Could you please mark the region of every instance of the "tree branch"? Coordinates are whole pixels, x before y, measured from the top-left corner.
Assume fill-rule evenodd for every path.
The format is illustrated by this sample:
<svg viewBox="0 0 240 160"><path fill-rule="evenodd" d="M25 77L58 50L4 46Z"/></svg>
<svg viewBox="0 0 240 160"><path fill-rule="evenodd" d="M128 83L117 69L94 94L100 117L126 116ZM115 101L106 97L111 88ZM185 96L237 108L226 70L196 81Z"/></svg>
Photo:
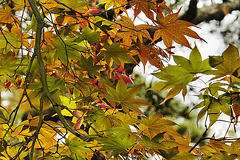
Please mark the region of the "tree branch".
<svg viewBox="0 0 240 160"><path fill-rule="evenodd" d="M228 2L220 4L213 4L209 6L205 6L197 9L197 13L195 18L188 20L189 19L184 19L196 25L202 22L208 22L212 20L215 20L220 21L224 18L227 13L230 13L235 10L240 10L240 1L238 0L236 0L232 2ZM192 17L192 15L188 13L188 10L184 15L179 17L179 19L182 19L184 17ZM190 10L191 6L189 9ZM191 0L193 1L195 0Z"/></svg>
<svg viewBox="0 0 240 160"><path fill-rule="evenodd" d="M52 104L61 121L65 128L73 134L77 136L83 140L86 140L87 138L88 137L78 132L70 127L65 120L58 107L58 105L53 99L49 92L47 81L45 64L44 63L41 53L41 43L42 31L43 27L47 26L41 16L39 10L38 12L37 6L34 0L28 0L31 7L36 18L37 22L36 38L35 41L34 53L37 57L38 62L40 71L41 78L41 82L43 87L43 95L41 99L44 100L44 98L48 98ZM39 121L40 124L44 122L43 121L42 116L39 117L41 118ZM39 130L38 130L34 133L39 133L41 125L39 125ZM40 108L41 108L43 104L42 102Z"/></svg>

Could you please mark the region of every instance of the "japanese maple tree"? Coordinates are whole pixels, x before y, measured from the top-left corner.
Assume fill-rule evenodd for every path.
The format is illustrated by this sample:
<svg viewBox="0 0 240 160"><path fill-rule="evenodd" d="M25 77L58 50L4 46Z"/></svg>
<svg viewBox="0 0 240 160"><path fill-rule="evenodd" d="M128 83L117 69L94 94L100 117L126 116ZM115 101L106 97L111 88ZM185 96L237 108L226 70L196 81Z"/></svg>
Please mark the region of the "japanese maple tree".
<svg viewBox="0 0 240 160"><path fill-rule="evenodd" d="M238 138L206 136L212 125L218 121L221 114L229 116L229 129L231 125L236 129L240 113L239 94L240 84L239 73L240 63L238 49L231 44L220 56L212 56L203 61L197 46L191 46L187 38L188 37L205 41L194 31L189 27L197 27L190 23L177 19L180 10L175 13L167 7L165 1L157 0L104 0L100 1L58 0L12 0L7 2L3 1L0 11L0 89L14 92L18 103L9 107L1 106L0 111L0 125L1 159L146 159L150 156L160 157L164 159L231 159L240 158L239 150L240 142ZM183 136L173 129L176 123L159 114L154 114L148 117L144 115L141 109L145 106L155 107L136 95L142 90L142 86L127 87L129 83L133 83L133 76L125 74L125 64L138 64L140 60L144 65L148 62L160 70L152 74L161 80L149 90L169 90L163 103L181 93L185 98L188 84L199 79L204 75L209 75L213 76L207 87L200 89L204 93L197 96L203 100L192 109L201 109L198 114L197 122L205 116L205 132L196 144L191 144L191 135ZM173 55L174 42L192 49L189 59ZM155 25L133 23L141 12ZM34 114L28 113L23 121L19 121L19 115L30 109ZM176 65L164 65L172 56ZM130 16L128 11L129 7L133 10L134 16ZM199 147L198 144L203 141L207 141L206 145ZM156 46L157 42L163 43L165 47ZM149 34L149 30L155 30L153 37ZM53 110L48 119L47 115L49 110ZM151 43L144 43L145 39Z"/></svg>

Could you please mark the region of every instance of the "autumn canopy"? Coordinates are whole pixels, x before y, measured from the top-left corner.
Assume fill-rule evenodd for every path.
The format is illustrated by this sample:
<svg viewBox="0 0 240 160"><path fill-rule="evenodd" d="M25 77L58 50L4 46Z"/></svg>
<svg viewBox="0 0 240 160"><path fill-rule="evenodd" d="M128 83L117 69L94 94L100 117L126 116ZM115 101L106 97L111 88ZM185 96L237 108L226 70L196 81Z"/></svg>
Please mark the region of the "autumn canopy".
<svg viewBox="0 0 240 160"><path fill-rule="evenodd" d="M6 2L3 0L0 9L0 91L11 91L16 102L9 106L1 105L0 110L0 159L59 159L63 160L72 159L76 160L83 159L147 159L151 157L175 160L183 159L187 160L202 159L231 159L240 158L240 142L238 137L217 137L213 135L207 136L208 132L221 115L225 115L229 117L228 125L236 128L240 111L239 96L240 90L240 62L238 50L235 46L231 45L219 56L211 56L207 59L203 60L197 46L190 46L188 36L196 40L206 41L191 29L198 27L189 22L177 19L180 11L174 12L167 6L164 0L57 0L14 0ZM144 115L144 107L155 107L137 95L142 91L142 85L134 85L134 77L126 73L126 65L132 64L136 65L141 62L144 67L148 62L157 68L157 72L151 73L161 81L147 90L166 90L167 94L162 104L179 94L185 97L188 92L189 83L196 81L207 75L211 76L208 86L199 90L202 94L197 95L201 100L192 110L198 109L196 126L201 118L205 119L205 131L197 143L192 144L190 133L185 137L178 133L174 128L177 124L160 114ZM190 58L174 55L176 43L191 49ZM140 14L144 14L146 18L151 21L153 25L145 24L136 24L135 20ZM36 114L28 113L23 121L20 120L22 115L30 110ZM46 117L49 110L53 110L52 119ZM167 64L171 58L175 61L174 65ZM200 142L205 142L203 146L199 146ZM161 47L156 43L162 43Z"/></svg>

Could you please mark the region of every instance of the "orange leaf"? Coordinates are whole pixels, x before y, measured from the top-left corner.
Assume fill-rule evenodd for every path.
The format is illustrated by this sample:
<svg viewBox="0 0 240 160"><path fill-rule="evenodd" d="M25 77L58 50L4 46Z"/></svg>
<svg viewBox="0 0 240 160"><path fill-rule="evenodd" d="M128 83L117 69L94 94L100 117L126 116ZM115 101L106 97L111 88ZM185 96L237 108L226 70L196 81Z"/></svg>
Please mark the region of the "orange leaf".
<svg viewBox="0 0 240 160"><path fill-rule="evenodd" d="M172 46L172 42L174 41L177 43L181 44L186 47L191 48L191 47L188 41L185 36L188 36L194 38L199 39L204 41L197 33L187 27L196 26L188 22L180 20L177 20L178 15L180 10L176 13L168 15L164 18L160 12L157 16L157 20L156 21L159 25L159 30L156 31L154 35L153 41L155 41L161 37L162 38L164 43L168 48Z"/></svg>
<svg viewBox="0 0 240 160"><path fill-rule="evenodd" d="M235 116L237 122L238 120L239 115L240 117L240 105L236 104L233 104L232 106Z"/></svg>
<svg viewBox="0 0 240 160"><path fill-rule="evenodd" d="M121 19L123 20L114 25L111 27L118 28L119 30L116 35L115 40L116 41L123 39L123 45L126 47L130 47L132 43L133 42L138 43L137 39L138 40L142 43L142 37L144 37L150 40L152 40L152 39L149 33L146 29L150 28L152 28L146 25L137 25L135 26L133 22L129 17L123 16L121 14Z"/></svg>
<svg viewBox="0 0 240 160"><path fill-rule="evenodd" d="M154 3L150 1L142 0L138 0L140 1L132 1L134 2L130 4L133 9L134 7L134 19L136 18L141 11L150 19L152 20L154 19L154 15L152 11L155 7Z"/></svg>
<svg viewBox="0 0 240 160"><path fill-rule="evenodd" d="M11 10L9 6L6 6L5 9L0 8L0 21L1 23L5 23L12 24L12 23L17 21L17 19L13 16L15 15L10 14Z"/></svg>
<svg viewBox="0 0 240 160"><path fill-rule="evenodd" d="M131 52L134 54L138 54L139 57L141 62L142 62L144 66L144 68L147 62L148 60L149 62L149 63L158 68L162 68L164 66L162 61L160 57L159 56L163 57L164 58L168 59L168 57L164 51L160 49L155 48L151 46L147 46L144 45L140 46L139 46L137 50L132 50Z"/></svg>

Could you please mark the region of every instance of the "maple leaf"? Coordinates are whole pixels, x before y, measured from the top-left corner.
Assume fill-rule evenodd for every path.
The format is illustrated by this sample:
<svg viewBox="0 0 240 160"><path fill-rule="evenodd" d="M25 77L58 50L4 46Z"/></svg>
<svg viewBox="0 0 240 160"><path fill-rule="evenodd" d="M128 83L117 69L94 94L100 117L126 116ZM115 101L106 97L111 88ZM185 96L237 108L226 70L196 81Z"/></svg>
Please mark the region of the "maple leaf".
<svg viewBox="0 0 240 160"><path fill-rule="evenodd" d="M101 50L101 53L104 54L105 59L108 64L110 64L111 59L113 59L113 60L116 64L121 65L121 62L128 63L135 63L133 59L130 55L126 54L130 51L123 49L124 48L120 47L120 43L115 43L113 44L108 46L106 45L103 47L107 50Z"/></svg>
<svg viewBox="0 0 240 160"><path fill-rule="evenodd" d="M91 44L95 44L99 42L99 40L98 40L100 36L101 35L97 32L92 31L89 27L85 27L81 34L77 33L75 34L79 37L73 41L76 42L80 42L84 40L86 40Z"/></svg>
<svg viewBox="0 0 240 160"><path fill-rule="evenodd" d="M228 45L230 46L223 52L222 56L210 56L209 61L211 66L215 68L217 70L212 70L212 71L208 73L211 74L215 75L214 79L226 76L227 75L229 75L234 76L234 72L235 72L239 69L240 65L240 60L238 51L236 47L232 45Z"/></svg>
<svg viewBox="0 0 240 160"><path fill-rule="evenodd" d="M83 159L87 157L86 153L92 153L93 151L89 148L90 144L90 143L83 141L79 141L79 138L75 137L76 138L70 139L72 140L66 139L66 146L68 146L72 153L73 157L77 158L78 159Z"/></svg>
<svg viewBox="0 0 240 160"><path fill-rule="evenodd" d="M66 39L64 42L59 39L57 39L56 43L55 41L51 41L53 46L55 50L54 58L55 60L59 59L65 65L69 64L68 63L68 58L74 60L80 60L81 56L81 54L77 51L84 51L87 49L82 46L80 46L75 43L73 43L73 39L69 38L70 39Z"/></svg>
<svg viewBox="0 0 240 160"><path fill-rule="evenodd" d="M169 120L163 118L162 115L154 114L149 117L141 117L141 124L139 128L139 132L141 132L145 135L151 138L152 138L157 135L157 134L166 132L167 134L171 135L178 134L175 130L170 127L171 126L175 125L177 124Z"/></svg>
<svg viewBox="0 0 240 160"><path fill-rule="evenodd" d="M24 8L26 6L30 7L28 6L30 6L28 1L22 0L13 0L13 2L17 5L13 8L11 9L14 10L20 10Z"/></svg>
<svg viewBox="0 0 240 160"><path fill-rule="evenodd" d="M181 90L185 90L186 89L186 85L193 81L194 81L198 78L194 76L198 73L204 73L210 70L211 68L209 64L209 60L207 59L202 61L202 58L200 53L196 46L191 52L189 60L183 57L179 56L173 56L174 60L177 65L170 65L164 68L160 69L162 71L152 74L163 81L158 82L155 86L154 86L149 90L163 90L167 89L172 88L168 93L166 97L162 103L163 103L167 100L175 96L181 92ZM183 91L183 97L185 96Z"/></svg>
<svg viewBox="0 0 240 160"><path fill-rule="evenodd" d="M187 47L191 49L191 47L188 41L185 36L188 36L194 38L199 39L204 41L197 33L187 27L189 27L196 26L187 21L177 20L178 15L180 11L180 10L176 13L170 14L165 17L164 17L162 13L158 13L157 16L156 20L155 22L160 25L158 27L159 29L155 31L153 41L155 41L159 39L160 38L162 38L164 43L168 48L171 47L172 47L172 42L175 41L175 42Z"/></svg>
<svg viewBox="0 0 240 160"><path fill-rule="evenodd" d="M153 10L155 9L155 4L156 4L155 2L150 0L151 1L142 0L138 0L140 1L134 1L131 3L130 4L131 8L135 9L134 10L134 19L138 16L140 12L143 12L147 17L153 21L154 19L154 14Z"/></svg>
<svg viewBox="0 0 240 160"><path fill-rule="evenodd" d="M141 86L137 86L133 88L128 88L127 90L127 86L122 78L118 81L118 82L116 86L116 90L113 88L107 85L106 86L107 91L110 96L106 97L108 100L117 102L122 105L123 110L129 114L129 112L130 110L134 112L136 112L140 114L143 114L141 110L137 107L135 106L144 106L148 105L153 106L143 99L138 98L134 98L141 90Z"/></svg>
<svg viewBox="0 0 240 160"><path fill-rule="evenodd" d="M125 6L128 2L125 0L102 0L99 4L99 5L104 4L105 4L105 10L107 10L111 7L115 8L114 11L116 15L117 18L118 13L119 15L120 10L125 11L126 9L124 8L124 4Z"/></svg>
<svg viewBox="0 0 240 160"><path fill-rule="evenodd" d="M111 136L113 137L108 137L100 139L99 141L103 144L104 144L102 148L99 150L108 151L112 151L112 155L114 155L118 154L122 152L127 153L128 151L129 153L128 148L131 148L135 143L136 142L132 142L132 140L127 136L123 138L115 137L117 136Z"/></svg>
<svg viewBox="0 0 240 160"><path fill-rule="evenodd" d="M155 153L153 152L160 150L158 149L163 149L161 142L163 141L164 135L166 133L162 132L164 133L160 133L155 136L154 137L150 139L148 136L144 135L142 135L142 140L143 140L142 144L136 145L136 148L143 149L143 148L149 152L151 154Z"/></svg>
<svg viewBox="0 0 240 160"><path fill-rule="evenodd" d="M59 4L64 4L66 6L63 6L64 5L57 6L64 9L67 11L72 11L68 8L69 7L75 9L81 12L82 11L84 11L88 9L87 5L88 3L84 1L74 0L53 0ZM68 6L68 7L64 7L67 6Z"/></svg>
<svg viewBox="0 0 240 160"><path fill-rule="evenodd" d="M13 15L9 12L11 12L11 8L8 6L6 6L5 9L1 8L0 9L0 23L4 23L11 24L14 22L15 22L19 23L18 19Z"/></svg>
<svg viewBox="0 0 240 160"><path fill-rule="evenodd" d="M161 13L162 11L160 10L166 10L169 12L167 13L172 13L172 11L169 7L168 9L168 5L167 7L166 4L165 0L157 0L156 2L156 6L157 12Z"/></svg>
<svg viewBox="0 0 240 160"><path fill-rule="evenodd" d="M128 125L124 123L123 122L121 127L113 127L106 131L105 133L106 133L110 134L108 133L118 134L119 137L122 138L129 136L130 136L131 139L135 138L134 139L136 138L132 137L136 135L134 134L129 126L130 125Z"/></svg>
<svg viewBox="0 0 240 160"><path fill-rule="evenodd" d="M132 20L128 17L121 15L121 21L111 26L114 28L118 28L119 30L116 34L115 41L119 41L121 38L123 41L123 45L127 47L131 46L132 42L137 43L137 40L139 40L141 44L143 41L143 37L148 38L146 39L152 40L152 39L149 33L146 29L151 28L153 27L146 25L137 25L135 26Z"/></svg>
<svg viewBox="0 0 240 160"><path fill-rule="evenodd" d="M162 68L164 66L161 58L160 57L160 56L165 58L168 59L168 57L164 51L163 50L152 47L152 46L141 45L137 47L137 49L131 51L134 55L137 54L138 54L139 57L141 62L143 63L144 69L145 71L145 67L147 63L147 61L154 66L158 68Z"/></svg>
<svg viewBox="0 0 240 160"><path fill-rule="evenodd" d="M196 159L197 156L193 154L186 152L179 152L179 153L172 157L171 160L180 160L178 159L191 160Z"/></svg>
<svg viewBox="0 0 240 160"><path fill-rule="evenodd" d="M232 106L235 117L236 122L237 122L240 115L240 105L238 104L233 104Z"/></svg>
<svg viewBox="0 0 240 160"><path fill-rule="evenodd" d="M99 72L102 67L102 65L95 65L92 57L87 58L89 59L84 58L84 56L81 56L81 60L79 64L78 62L77 64L80 68L80 69L84 71L88 71L88 74L92 77L101 75L100 74Z"/></svg>

